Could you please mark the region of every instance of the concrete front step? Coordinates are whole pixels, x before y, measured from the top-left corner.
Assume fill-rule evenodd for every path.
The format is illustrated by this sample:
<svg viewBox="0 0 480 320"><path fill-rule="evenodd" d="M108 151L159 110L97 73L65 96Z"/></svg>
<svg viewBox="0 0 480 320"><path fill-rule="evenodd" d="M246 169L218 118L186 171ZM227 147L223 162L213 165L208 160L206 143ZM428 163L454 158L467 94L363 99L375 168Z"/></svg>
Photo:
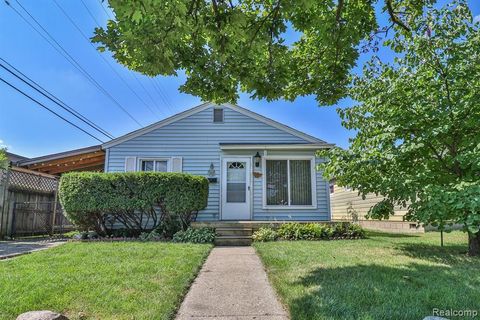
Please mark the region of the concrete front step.
<svg viewBox="0 0 480 320"><path fill-rule="evenodd" d="M251 236L217 236L215 240L215 244L218 246L247 246L251 245L252 241Z"/></svg>
<svg viewBox="0 0 480 320"><path fill-rule="evenodd" d="M217 228L215 229L216 233L220 236L251 236L253 232L254 231L250 228L232 228L220 227L222 228Z"/></svg>

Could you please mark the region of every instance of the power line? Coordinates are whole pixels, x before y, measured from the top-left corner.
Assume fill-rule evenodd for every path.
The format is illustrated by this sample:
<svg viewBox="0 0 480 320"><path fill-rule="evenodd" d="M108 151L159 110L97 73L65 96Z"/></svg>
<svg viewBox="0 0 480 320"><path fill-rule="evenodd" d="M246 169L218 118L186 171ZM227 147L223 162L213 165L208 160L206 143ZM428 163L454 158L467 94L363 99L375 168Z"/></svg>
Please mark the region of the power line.
<svg viewBox="0 0 480 320"><path fill-rule="evenodd" d="M155 105L158 110L162 111L158 106L158 105L154 98L153 97L142 83L139 79L135 73L136 72L132 72L133 75L135 79L140 85L147 94L150 99L153 103L153 105Z"/></svg>
<svg viewBox="0 0 480 320"><path fill-rule="evenodd" d="M152 82L155 88L156 85L157 91L157 92L161 98L170 110L174 113L175 113L174 108L164 91L158 79L156 78L152 78Z"/></svg>
<svg viewBox="0 0 480 320"><path fill-rule="evenodd" d="M58 47L52 44L52 42L47 40L48 43L58 52L71 64L79 71L93 84L119 108L126 114L135 122L140 126L142 126L113 96L95 80L64 48L29 12L29 11L25 9L18 0L16 0L17 3L23 10L47 35ZM47 38L36 28L17 10L7 1L4 2L11 8L28 24L39 34L45 39ZM62 49L60 52L58 48Z"/></svg>
<svg viewBox="0 0 480 320"><path fill-rule="evenodd" d="M114 19L113 15L107 10L103 4L103 1L101 0L99 0L100 5L107 16L107 18L109 18Z"/></svg>
<svg viewBox="0 0 480 320"><path fill-rule="evenodd" d="M76 29L82 36L90 45L93 49L102 59L117 76L127 87L149 110L155 117L159 118L157 114L153 110L135 91L117 71L111 64L95 47L90 41L88 37L74 21L71 17L57 1L53 0L56 5L60 10L63 14Z"/></svg>
<svg viewBox="0 0 480 320"><path fill-rule="evenodd" d="M0 77L0 80L13 89L20 93L40 106L47 110L61 119L66 122L85 133L91 137L102 143L104 143L104 141L103 141L87 131L70 121L54 111L49 108L37 100L30 96L7 81Z"/></svg>
<svg viewBox="0 0 480 320"><path fill-rule="evenodd" d="M149 79L152 83L155 90L163 102L172 113L174 113L172 104L168 101L166 94L162 91L161 86L159 83L156 84L153 78L149 78ZM150 99L159 111L165 114L161 108L158 105L156 101L145 87L140 81L137 77L133 71L132 73L136 80L147 94L148 95ZM89 15L99 28L101 28L101 26L98 21L95 17L92 12L85 3L84 0L81 0ZM106 10L103 4L102 0L99 0L99 4L105 12L107 16L111 16ZM157 88L155 85L159 86L160 91L159 92Z"/></svg>
<svg viewBox="0 0 480 320"><path fill-rule="evenodd" d="M0 60L7 64L10 68L14 69L17 73L14 72L10 69L0 62L0 67L1 67L21 81L41 94L45 97L53 102L69 113L95 130L110 139L114 139L114 137L108 132L84 116L73 108L69 106L64 102L41 86L36 82L27 76L19 70L2 58L0 56ZM28 81L24 79L25 77ZM17 75L20 74L21 76ZM24 78L20 77L23 76Z"/></svg>

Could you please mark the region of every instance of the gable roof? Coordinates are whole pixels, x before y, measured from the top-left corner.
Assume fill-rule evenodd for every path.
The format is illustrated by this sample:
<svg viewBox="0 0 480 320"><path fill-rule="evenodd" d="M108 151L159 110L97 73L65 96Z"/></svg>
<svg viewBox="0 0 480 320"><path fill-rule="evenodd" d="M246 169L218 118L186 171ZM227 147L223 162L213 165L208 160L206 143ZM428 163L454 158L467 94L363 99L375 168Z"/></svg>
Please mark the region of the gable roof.
<svg viewBox="0 0 480 320"><path fill-rule="evenodd" d="M273 120L254 112L234 104L226 103L218 105L208 102L200 105L179 113L160 121L118 137L107 142L102 145L102 149L107 149L116 145L147 133L165 126L180 120L214 106L219 106L233 110L254 119L305 140L313 144L321 144L330 145L324 141L283 124Z"/></svg>

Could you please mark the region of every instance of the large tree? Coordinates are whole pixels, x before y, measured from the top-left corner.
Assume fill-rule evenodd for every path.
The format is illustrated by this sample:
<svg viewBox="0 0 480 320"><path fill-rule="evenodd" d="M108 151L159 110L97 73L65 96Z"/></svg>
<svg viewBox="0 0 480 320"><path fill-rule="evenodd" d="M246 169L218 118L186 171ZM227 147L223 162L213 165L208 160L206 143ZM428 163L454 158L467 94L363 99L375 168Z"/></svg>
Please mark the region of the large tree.
<svg viewBox="0 0 480 320"><path fill-rule="evenodd" d="M378 32L385 32L394 26L400 32L410 32L409 21L422 12L423 6L435 0L220 0L175 0L171 1L155 0L108 0L115 14L115 20L110 20L106 29L98 28L93 41L101 43L100 50L108 48L119 62L134 70L150 76L165 75L175 75L180 71L186 72L187 80L180 90L199 96L205 101L232 102L237 99L239 90L249 93L253 98L280 99L292 100L299 96L314 94L320 104L332 104L345 95L345 91L349 82L349 74L362 50L360 42ZM374 8L378 2L382 4L390 22L386 25L378 27Z"/></svg>
<svg viewBox="0 0 480 320"><path fill-rule="evenodd" d="M480 252L480 180L479 89L480 73L478 25L473 25L471 14L465 1L456 2L440 11L429 7L435 0L270 0L220 0L132 1L110 0L109 4L115 12L116 21L109 21L106 29L97 29L94 41L101 44L100 49L108 49L119 62L134 70L150 75L174 75L183 70L188 77L181 90L218 102L237 100L238 91L251 93L253 98L280 99L292 100L301 95L315 95L320 104L331 104L348 95L358 101L358 105L340 111L344 127L358 131L348 150L335 149L325 155L331 160L325 169L327 175L335 176L339 183L357 188L362 195L372 192L383 195L387 198L372 210L371 217L387 218L394 204L409 204L409 219L442 226L452 221L464 224L469 236L469 251L472 255ZM399 54L394 63L388 65L374 59L365 69L363 76L350 80L351 70L364 48L374 48L379 34L389 39L385 44ZM381 5L390 22L382 27L377 23L374 7ZM296 39L286 38L286 33L293 31Z"/></svg>
<svg viewBox="0 0 480 320"><path fill-rule="evenodd" d="M386 43L400 54L393 63L387 64L375 59L366 66L362 76L355 77L350 92L357 105L340 111L344 127L358 131L347 150L338 149L322 154L331 160L325 167L327 175L336 177L339 184L353 187L363 195L373 192L385 196L385 200L372 208L369 214L372 218L386 218L393 213L393 205L400 204L409 206L407 219L437 225L442 229L448 221L463 224L469 236L469 255L480 255L480 40L479 23L473 23L471 13L465 3L455 3L440 10L431 9L425 16L416 18L411 24L412 32L407 35L398 34Z"/></svg>

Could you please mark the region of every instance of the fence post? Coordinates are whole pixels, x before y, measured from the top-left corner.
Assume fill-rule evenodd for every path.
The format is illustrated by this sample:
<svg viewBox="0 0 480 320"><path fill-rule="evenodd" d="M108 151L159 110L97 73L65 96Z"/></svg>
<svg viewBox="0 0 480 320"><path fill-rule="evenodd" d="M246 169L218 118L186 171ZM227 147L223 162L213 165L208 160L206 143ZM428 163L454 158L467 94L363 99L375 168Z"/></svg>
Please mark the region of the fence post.
<svg viewBox="0 0 480 320"><path fill-rule="evenodd" d="M58 195L59 182L57 178L56 180L56 186L54 192L54 201L52 219L52 227L51 234L54 235L55 230L56 215L57 211Z"/></svg>
<svg viewBox="0 0 480 320"><path fill-rule="evenodd" d="M6 168L8 169L5 169L5 177L3 185L3 190L1 190L2 194L2 202L0 224L0 239L4 239L8 232L8 221L9 201L8 197L9 193L8 193L10 178L10 168Z"/></svg>

